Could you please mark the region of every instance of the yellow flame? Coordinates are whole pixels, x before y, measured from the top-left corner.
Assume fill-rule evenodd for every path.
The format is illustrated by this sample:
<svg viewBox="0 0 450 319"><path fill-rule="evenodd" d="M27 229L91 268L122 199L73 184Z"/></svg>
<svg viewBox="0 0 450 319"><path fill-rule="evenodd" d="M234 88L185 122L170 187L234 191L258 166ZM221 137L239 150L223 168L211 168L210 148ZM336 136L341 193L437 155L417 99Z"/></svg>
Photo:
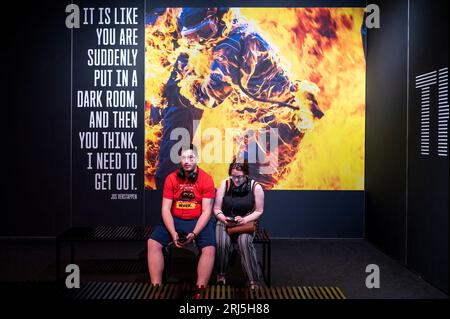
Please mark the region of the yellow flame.
<svg viewBox="0 0 450 319"><path fill-rule="evenodd" d="M282 108L274 110L266 103L257 104L239 91L238 86L221 105L214 109L205 108L200 127L195 137L203 149L214 137L202 136L211 128L218 128L222 133L219 141L223 160L229 162L231 158L225 156L227 146L237 138L227 139L225 128L240 128L244 132L249 129L265 128L266 124L259 123L256 119L263 114L275 114L277 122L292 125L295 121L305 134L292 140L290 144L281 145L277 153L285 155L276 175L278 181L273 189L311 189L360 190L364 187L365 62L360 31L364 12L362 8L244 8L230 11L224 19L229 29L235 16L249 23L271 46L274 54L266 58L277 60L291 80L298 82L295 104L301 107L299 111ZM181 93L195 106L202 107L196 100L193 90L194 83L201 83L209 75L214 40L205 46L191 46L182 39L173 38L176 31L176 17L181 9L168 9L164 15L158 18L157 23L146 26L146 64L145 93L146 106L145 165L145 188L154 188L154 177L162 128L160 124L151 126L148 122L151 107L165 107L161 92L170 75L174 62L181 51L189 54L189 66L180 83ZM228 165L221 163L200 163L201 167L211 174L217 184L228 175ZM308 93L313 93L325 115L322 119L313 122L311 114L306 107L310 102L306 97ZM255 115L235 112L250 104L258 111ZM242 81L244 86L250 74L244 74Z"/></svg>

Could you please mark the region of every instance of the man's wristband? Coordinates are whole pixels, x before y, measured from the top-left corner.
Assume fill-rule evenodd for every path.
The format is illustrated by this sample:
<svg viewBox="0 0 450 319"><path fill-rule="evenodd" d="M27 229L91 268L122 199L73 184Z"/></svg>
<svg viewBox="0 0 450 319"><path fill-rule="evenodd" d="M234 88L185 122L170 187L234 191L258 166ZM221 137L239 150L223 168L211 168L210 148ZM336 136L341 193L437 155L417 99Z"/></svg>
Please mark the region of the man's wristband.
<svg viewBox="0 0 450 319"><path fill-rule="evenodd" d="M218 217L220 214L225 214L221 211L214 216Z"/></svg>
<svg viewBox="0 0 450 319"><path fill-rule="evenodd" d="M195 237L196 239L197 235L196 233L192 231L191 233L194 235L194 239Z"/></svg>

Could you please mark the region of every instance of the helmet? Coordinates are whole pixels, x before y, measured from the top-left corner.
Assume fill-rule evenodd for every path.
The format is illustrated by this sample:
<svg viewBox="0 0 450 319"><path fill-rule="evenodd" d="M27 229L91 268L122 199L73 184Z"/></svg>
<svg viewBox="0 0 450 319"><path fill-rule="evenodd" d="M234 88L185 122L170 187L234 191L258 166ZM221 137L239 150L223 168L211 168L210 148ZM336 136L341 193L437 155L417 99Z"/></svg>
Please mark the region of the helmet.
<svg viewBox="0 0 450 319"><path fill-rule="evenodd" d="M181 35L191 41L201 42L210 39L216 35L218 31L218 8L183 8L180 14L178 25L181 32Z"/></svg>

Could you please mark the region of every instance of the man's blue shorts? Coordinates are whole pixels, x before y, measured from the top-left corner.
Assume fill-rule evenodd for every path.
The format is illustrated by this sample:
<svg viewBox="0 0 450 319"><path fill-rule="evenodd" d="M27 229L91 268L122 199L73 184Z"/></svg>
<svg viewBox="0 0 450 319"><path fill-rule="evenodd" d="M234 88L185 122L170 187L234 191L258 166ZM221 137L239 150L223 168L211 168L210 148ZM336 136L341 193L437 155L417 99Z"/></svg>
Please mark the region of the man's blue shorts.
<svg viewBox="0 0 450 319"><path fill-rule="evenodd" d="M210 220L202 230L195 239L196 245L200 248L211 246L216 246L215 231L214 222L212 218ZM150 237L150 238L160 243L161 245L165 246L172 242L172 239L168 231L163 222L156 225ZM199 218L189 220L177 218L178 217L173 216L174 224L176 232L182 232L189 233L193 231Z"/></svg>

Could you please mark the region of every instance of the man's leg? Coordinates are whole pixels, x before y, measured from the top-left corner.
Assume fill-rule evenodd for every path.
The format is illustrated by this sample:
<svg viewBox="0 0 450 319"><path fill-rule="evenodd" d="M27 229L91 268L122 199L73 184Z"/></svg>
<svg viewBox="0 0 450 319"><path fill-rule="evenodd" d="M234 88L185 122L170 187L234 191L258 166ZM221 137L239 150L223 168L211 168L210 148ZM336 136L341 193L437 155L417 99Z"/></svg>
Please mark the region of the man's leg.
<svg viewBox="0 0 450 319"><path fill-rule="evenodd" d="M164 267L164 258L162 250L163 246L158 242L152 239L149 239L147 245L148 243L148 255L147 257L148 261L148 265L151 282L154 285L160 285L162 282L162 275Z"/></svg>
<svg viewBox="0 0 450 319"><path fill-rule="evenodd" d="M215 255L215 246L206 246L201 249L201 254L198 265L197 270L197 287L207 287L214 265Z"/></svg>
<svg viewBox="0 0 450 319"><path fill-rule="evenodd" d="M200 287L202 286L207 287L214 265L216 248L215 229L214 224L212 218L208 223L198 235L196 241L197 246L201 249L201 253L199 261L197 268L197 286ZM191 225L192 230L195 225L196 221Z"/></svg>

